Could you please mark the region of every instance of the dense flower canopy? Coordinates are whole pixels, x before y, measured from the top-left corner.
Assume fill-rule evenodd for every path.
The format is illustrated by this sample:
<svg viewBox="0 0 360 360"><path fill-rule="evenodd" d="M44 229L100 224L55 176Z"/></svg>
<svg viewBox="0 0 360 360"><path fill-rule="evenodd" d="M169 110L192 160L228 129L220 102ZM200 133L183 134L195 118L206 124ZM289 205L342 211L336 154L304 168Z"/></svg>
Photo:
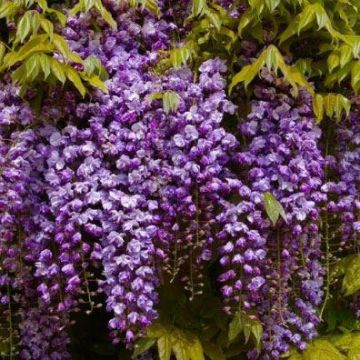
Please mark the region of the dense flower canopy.
<svg viewBox="0 0 360 360"><path fill-rule="evenodd" d="M94 312L103 305L109 315L108 328L113 345L124 343L130 349L164 318L161 290L178 283L191 304L210 293L220 304L222 317L230 322L230 334L237 321L248 319L249 323L239 325L233 341L243 330L246 344L251 332L254 338L243 351L248 359L277 359L295 350L303 351L322 329L324 309L332 302L330 266L351 262L357 270L360 230L360 118L357 97L353 98L350 114L340 123L333 121L319 125L313 110L313 97L303 88L296 94L289 84L265 69L255 86L246 110L243 105L244 92L238 89L232 97L227 90L227 80L232 64L210 53L193 68L187 65L158 71L156 67L174 43L183 44L188 25L185 19L191 10L189 1L178 2L175 8L165 2L158 2L163 14L159 18L145 9L136 9L110 1L107 5L118 27L111 30L100 17L94 30L94 13L69 16L63 35L70 49L82 59L97 58L107 72L106 92L95 88L84 99L73 87L48 86L39 110L29 106L41 91L33 85L23 94L6 73L0 82L0 257L0 301L10 325L9 347L23 359L70 359L70 333L75 312ZM346 297L338 301L356 317L360 315L359 289L345 286ZM260 48L252 41L243 41L238 49L239 65L249 64ZM221 1L234 19L246 10L229 1ZM336 270L347 279L348 273L341 266ZM248 324L262 330L245 330ZM205 342L215 341L216 331ZM166 97L176 105L166 106Z"/></svg>

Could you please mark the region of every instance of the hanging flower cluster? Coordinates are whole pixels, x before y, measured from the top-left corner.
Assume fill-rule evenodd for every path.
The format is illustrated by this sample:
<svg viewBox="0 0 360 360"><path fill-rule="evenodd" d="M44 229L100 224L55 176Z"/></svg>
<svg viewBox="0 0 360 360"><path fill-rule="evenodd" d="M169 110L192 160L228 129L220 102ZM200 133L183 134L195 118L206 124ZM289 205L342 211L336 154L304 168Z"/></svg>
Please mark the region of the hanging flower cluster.
<svg viewBox="0 0 360 360"><path fill-rule="evenodd" d="M265 234L266 243L262 245L266 251L265 259L260 262L261 270L265 277L257 278L257 287L263 284L261 295L260 312L265 325L264 346L274 358L289 350L289 345L293 344L304 350L307 341L316 335L316 326L319 322L315 309L322 301L323 270L320 262L321 258L319 220L321 204L327 198L320 190L324 175L324 160L318 146L320 131L315 125L311 109L311 102L307 94L301 94L295 101L271 87L255 89L260 99L253 103L251 112L246 121L241 124L240 130L247 140L247 151L238 154L239 164L249 168L247 175L251 188L251 195L260 199L263 192L271 192L280 202L285 210L286 218ZM245 264L248 273L254 270L250 264Z"/></svg>

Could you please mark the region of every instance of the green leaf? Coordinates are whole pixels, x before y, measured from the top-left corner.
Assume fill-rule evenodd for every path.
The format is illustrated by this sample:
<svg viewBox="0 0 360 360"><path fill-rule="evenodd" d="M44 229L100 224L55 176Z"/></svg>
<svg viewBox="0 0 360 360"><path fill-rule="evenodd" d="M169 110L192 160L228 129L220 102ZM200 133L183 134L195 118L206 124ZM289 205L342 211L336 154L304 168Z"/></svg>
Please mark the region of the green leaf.
<svg viewBox="0 0 360 360"><path fill-rule="evenodd" d="M56 59L52 59L51 64L51 70L55 77L63 84L65 83L66 79L66 66L65 66L57 60Z"/></svg>
<svg viewBox="0 0 360 360"><path fill-rule="evenodd" d="M231 342L235 340L240 334L243 331L244 327L242 316L240 313L236 313L234 317L230 323L229 326L228 338L229 342Z"/></svg>
<svg viewBox="0 0 360 360"><path fill-rule="evenodd" d="M56 16L62 27L65 27L67 21L67 17L59 11L51 8L48 8L47 11L48 13L53 14Z"/></svg>
<svg viewBox="0 0 360 360"><path fill-rule="evenodd" d="M142 338L136 342L135 347L135 349L133 353L132 358L134 358L142 354L152 347L155 344L156 340L157 339L152 338L144 337L146 338Z"/></svg>
<svg viewBox="0 0 360 360"><path fill-rule="evenodd" d="M360 35L341 35L340 37L342 41L348 45L352 50L353 54L354 57L358 57L360 53Z"/></svg>
<svg viewBox="0 0 360 360"><path fill-rule="evenodd" d="M66 69L66 75L68 79L72 82L75 87L80 93L83 97L84 97L86 93L86 89L83 84L80 77L76 71L72 68L69 65Z"/></svg>
<svg viewBox="0 0 360 360"><path fill-rule="evenodd" d="M254 13L251 9L247 9L241 17L239 22L238 29L238 33L241 38L244 30L249 26L247 25L254 23L255 19L257 18L254 14Z"/></svg>
<svg viewBox="0 0 360 360"><path fill-rule="evenodd" d="M275 226L279 218L280 215L286 223L287 222L286 215L284 210L282 206L278 201L271 193L267 192L265 193L264 194L264 207L267 214L274 226Z"/></svg>
<svg viewBox="0 0 360 360"><path fill-rule="evenodd" d="M171 49L170 54L170 61L171 65L175 68L179 68L183 65L186 64L191 57L191 52L189 48L187 47L183 47L179 48Z"/></svg>
<svg viewBox="0 0 360 360"><path fill-rule="evenodd" d="M263 51L254 63L244 66L240 72L233 77L229 86L229 93L238 83L244 83L245 90L258 74L265 65L269 71L276 71L280 69L286 79L294 89L296 95L298 93L298 84L308 90L311 95L313 95L314 91L311 85L309 84L296 66L291 67L286 64L284 59L278 49L273 45L270 46L263 50Z"/></svg>
<svg viewBox="0 0 360 360"><path fill-rule="evenodd" d="M202 345L197 337L190 338L189 336L189 340L191 340L187 342L187 351L189 355L190 360L205 360L204 356L204 352L202 346Z"/></svg>
<svg viewBox="0 0 360 360"><path fill-rule="evenodd" d="M93 8L95 8L101 16L113 29L117 29L117 24L116 22L109 11L105 8L101 0L80 0L70 11L70 15L75 15L80 12L88 12Z"/></svg>
<svg viewBox="0 0 360 360"><path fill-rule="evenodd" d="M323 98L323 102L324 110L327 116L330 117L335 117L336 121L340 121L343 113L345 110L346 115L349 115L351 104L350 100L340 94L331 93L327 93Z"/></svg>
<svg viewBox="0 0 360 360"><path fill-rule="evenodd" d="M98 11L104 20L109 24L112 29L117 29L117 24L116 22L109 11L104 7L101 0L95 0L95 7Z"/></svg>
<svg viewBox="0 0 360 360"><path fill-rule="evenodd" d="M180 101L180 97L179 96L176 92L172 91L167 91L163 93L163 104L164 112L167 114L171 112L175 112L177 109Z"/></svg>
<svg viewBox="0 0 360 360"><path fill-rule="evenodd" d="M302 58L298 60L297 60L295 64L295 65L299 70L302 74L309 76L310 78L313 72L313 60L309 58Z"/></svg>
<svg viewBox="0 0 360 360"><path fill-rule="evenodd" d="M331 53L327 60L327 62L328 68L330 72L330 73L336 68L340 65L340 60L339 56L335 53Z"/></svg>
<svg viewBox="0 0 360 360"><path fill-rule="evenodd" d="M54 28L52 23L49 20L45 19L41 19L40 24L42 29L48 34L50 41L53 41Z"/></svg>
<svg viewBox="0 0 360 360"><path fill-rule="evenodd" d="M357 60L352 67L351 72L351 85L355 92L357 93L360 87L360 60Z"/></svg>
<svg viewBox="0 0 360 360"><path fill-rule="evenodd" d="M157 0L130 0L128 4L132 7L136 7L141 6L149 11L155 15L159 18L161 14L161 12Z"/></svg>
<svg viewBox="0 0 360 360"><path fill-rule="evenodd" d="M353 61L351 61L334 73L327 76L325 80L325 85L328 87L332 87L336 83L339 85L351 74L353 66L356 63Z"/></svg>
<svg viewBox="0 0 360 360"><path fill-rule="evenodd" d="M207 9L206 8L205 13L207 17L210 21L211 24L213 24L217 31L221 31L220 30L222 23L221 19L217 12L216 12L211 9Z"/></svg>
<svg viewBox="0 0 360 360"><path fill-rule="evenodd" d="M36 54L34 54L25 61L26 74L26 78L31 80L32 81L38 76L40 69L40 65L39 56Z"/></svg>
<svg viewBox="0 0 360 360"><path fill-rule="evenodd" d="M329 341L325 340L321 340L319 339L310 344L303 354L303 359L306 360L346 360L345 356L342 355Z"/></svg>
<svg viewBox="0 0 360 360"><path fill-rule="evenodd" d="M40 64L40 66L44 75L44 80L46 80L49 76L51 72L51 65L52 59L48 56L44 54L40 53L38 56Z"/></svg>
<svg viewBox="0 0 360 360"><path fill-rule="evenodd" d="M255 344L257 349L260 350L261 346L261 341L263 334L263 327L261 323L257 320L253 320L251 326L251 332L254 338Z"/></svg>
<svg viewBox="0 0 360 360"><path fill-rule="evenodd" d="M26 68L25 64L23 64L15 70L12 74L12 79L15 84L23 84L27 81L26 74Z"/></svg>
<svg viewBox="0 0 360 360"><path fill-rule="evenodd" d="M159 9L158 1L156 0L145 0L145 8L147 9L154 14L159 18L161 14L160 7Z"/></svg>
<svg viewBox="0 0 360 360"><path fill-rule="evenodd" d="M94 0L81 0L82 2L84 11L86 12L90 11L92 7L94 7L96 2L98 1Z"/></svg>
<svg viewBox="0 0 360 360"><path fill-rule="evenodd" d="M70 50L66 41L63 37L57 34L53 34L53 42L57 50L66 58L71 60L76 63L81 63L83 62L81 58L76 54Z"/></svg>
<svg viewBox="0 0 360 360"><path fill-rule="evenodd" d="M267 7L271 13L275 11L274 10L280 5L280 0L265 0L265 3Z"/></svg>
<svg viewBox="0 0 360 360"><path fill-rule="evenodd" d="M313 110L316 117L318 124L323 119L324 113L324 101L323 96L319 95L321 94L316 94L313 99Z"/></svg>
<svg viewBox="0 0 360 360"><path fill-rule="evenodd" d="M7 1L0 6L0 19L2 18L11 17L15 15L18 12L19 8L19 7L15 2Z"/></svg>
<svg viewBox="0 0 360 360"><path fill-rule="evenodd" d="M295 35L299 35L300 32L306 30L316 21L318 26L318 30L325 28L334 39L339 39L342 35L335 30L327 13L323 6L319 3L315 3L313 4L308 4L303 10L300 14L298 14L294 21L291 21L289 25L281 35L279 39L280 44Z"/></svg>
<svg viewBox="0 0 360 360"><path fill-rule="evenodd" d="M22 44L24 42L25 38L29 35L31 28L31 21L32 13L31 11L27 11L22 17L19 22L18 24L16 36Z"/></svg>
<svg viewBox="0 0 360 360"><path fill-rule="evenodd" d="M332 336L329 339L329 340L337 349L343 352L347 352L350 349L353 338L352 333L347 333L345 334L338 335Z"/></svg>
<svg viewBox="0 0 360 360"><path fill-rule="evenodd" d="M105 93L108 93L108 89L103 81L102 82L98 76L92 76L90 77L86 77L85 79L89 84L95 88L97 88L101 90Z"/></svg>
<svg viewBox="0 0 360 360"><path fill-rule="evenodd" d="M171 354L171 341L168 335L167 334L160 337L157 342L159 358L161 360L170 360Z"/></svg>
<svg viewBox="0 0 360 360"><path fill-rule="evenodd" d="M167 330L160 322L156 322L147 328L147 336L150 337L154 338L158 338L166 334L167 334Z"/></svg>
<svg viewBox="0 0 360 360"><path fill-rule="evenodd" d="M40 7L43 11L47 11L48 9L47 1L45 0L37 0L37 2Z"/></svg>
<svg viewBox="0 0 360 360"><path fill-rule="evenodd" d="M253 11L259 16L262 12L264 8L264 1L262 0L249 0L249 4Z"/></svg>
<svg viewBox="0 0 360 360"><path fill-rule="evenodd" d="M188 344L183 332L177 329L173 329L171 332L171 347L174 354L177 360L189 360L190 358L188 351Z"/></svg>
<svg viewBox="0 0 360 360"><path fill-rule="evenodd" d="M159 9L158 1L156 0L143 0L142 2L144 7L149 11L151 12L159 18L161 14L160 7Z"/></svg>
<svg viewBox="0 0 360 360"><path fill-rule="evenodd" d="M160 360L170 360L171 354L173 352L177 360L204 360L204 355L202 345L196 334L186 331L184 331L171 325L164 325L158 322L156 322L148 329L147 334L149 338L157 339L158 351Z"/></svg>
<svg viewBox="0 0 360 360"><path fill-rule="evenodd" d="M162 100L163 98L163 93L161 92L154 92L150 94L147 98L149 104L150 104L155 100Z"/></svg>
<svg viewBox="0 0 360 360"><path fill-rule="evenodd" d="M355 256L349 264L346 269L345 275L342 284L342 290L346 296L352 295L360 290L360 256Z"/></svg>
<svg viewBox="0 0 360 360"><path fill-rule="evenodd" d="M106 70L99 59L95 56L91 55L86 58L84 62L85 70L86 74L89 76L95 75L99 77L103 81L107 79L108 75Z"/></svg>
<svg viewBox="0 0 360 360"><path fill-rule="evenodd" d="M244 336L245 344L247 344L251 336L254 345L259 352L261 348L261 341L263 333L263 329L262 325L259 320L254 317L238 312L235 315L229 325L228 339L230 344L235 341L242 332Z"/></svg>
<svg viewBox="0 0 360 360"><path fill-rule="evenodd" d="M353 49L349 46L344 44L339 48L340 58L340 67L341 67L345 66L348 62L352 60L353 56Z"/></svg>
<svg viewBox="0 0 360 360"><path fill-rule="evenodd" d="M43 17L42 15L37 12L33 12L31 22L32 33L35 35L37 35L40 26L40 22Z"/></svg>
<svg viewBox="0 0 360 360"><path fill-rule="evenodd" d="M37 35L30 40L25 43L18 51L11 52L7 54L4 58L3 67L10 67L14 65L18 62L20 62L34 53L39 52L50 52L54 50L53 45L49 43L46 39L46 35Z"/></svg>
<svg viewBox="0 0 360 360"><path fill-rule="evenodd" d="M289 360L303 360L303 358L301 354L297 353L293 353L288 359Z"/></svg>
<svg viewBox="0 0 360 360"><path fill-rule="evenodd" d="M3 59L6 51L6 47L0 40L0 66L1 64Z"/></svg>
<svg viewBox="0 0 360 360"><path fill-rule="evenodd" d="M358 332L356 333L352 333L352 339L350 348L348 354L348 360L360 360L360 333Z"/></svg>
<svg viewBox="0 0 360 360"><path fill-rule="evenodd" d="M347 269L354 259L356 259L357 255L353 254L344 257L333 266L330 273L331 279L334 279L341 276L345 275Z"/></svg>
<svg viewBox="0 0 360 360"><path fill-rule="evenodd" d="M196 17L203 14L204 10L207 8L207 4L206 0L193 0L192 5L192 16L195 17Z"/></svg>

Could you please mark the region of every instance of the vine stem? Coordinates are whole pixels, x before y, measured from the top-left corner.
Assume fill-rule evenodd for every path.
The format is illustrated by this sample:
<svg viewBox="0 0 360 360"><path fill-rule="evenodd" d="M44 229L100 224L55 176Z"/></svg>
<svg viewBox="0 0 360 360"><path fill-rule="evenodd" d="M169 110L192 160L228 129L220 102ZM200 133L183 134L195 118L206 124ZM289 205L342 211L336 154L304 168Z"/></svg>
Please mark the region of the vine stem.
<svg viewBox="0 0 360 360"><path fill-rule="evenodd" d="M87 274L86 268L84 268L84 272L83 270L87 295L90 308L90 313L92 313L94 309L94 303L92 300L90 292L89 284L89 280ZM83 253L81 252L82 265L83 264L85 264Z"/></svg>
<svg viewBox="0 0 360 360"><path fill-rule="evenodd" d="M10 287L11 286L7 285L7 293L9 301L8 305L9 317L9 358L11 360L13 359L13 329L12 318L11 299Z"/></svg>
<svg viewBox="0 0 360 360"><path fill-rule="evenodd" d="M282 304L283 299L282 296L282 282L281 275L282 271L281 269L282 265L281 256L281 248L280 237L280 233L279 228L276 233L277 241L277 255L279 280L278 279L279 297L278 299L279 303L279 313L280 319L283 323Z"/></svg>
<svg viewBox="0 0 360 360"><path fill-rule="evenodd" d="M327 303L330 298L330 251L329 234L328 213L329 212L325 211L323 221L321 221L321 227L324 229L325 235L323 238L325 241L325 256L326 276L325 297L320 311L319 318L321 322L323 319L323 314L325 310ZM326 136L326 140L325 155L327 156L329 153L329 141L330 131L328 129ZM327 169L325 166L324 179L326 183L328 176Z"/></svg>
<svg viewBox="0 0 360 360"><path fill-rule="evenodd" d="M324 222L325 238L324 236L325 244L325 251L326 273L326 278L325 297L319 316L321 322L323 319L323 314L330 296L330 252L329 235L328 214L329 213L325 212L324 218Z"/></svg>

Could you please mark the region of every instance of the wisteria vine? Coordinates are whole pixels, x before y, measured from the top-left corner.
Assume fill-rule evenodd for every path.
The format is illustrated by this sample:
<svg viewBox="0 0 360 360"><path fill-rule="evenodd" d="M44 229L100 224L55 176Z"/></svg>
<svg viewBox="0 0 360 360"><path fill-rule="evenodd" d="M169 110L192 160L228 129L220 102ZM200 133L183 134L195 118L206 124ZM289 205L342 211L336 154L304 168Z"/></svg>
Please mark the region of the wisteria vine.
<svg viewBox="0 0 360 360"><path fill-rule="evenodd" d="M356 98L349 117L332 129L318 127L313 113L311 97L303 89L297 97L291 94L288 84L280 83L270 74L264 73L253 94L250 112L242 111L234 96L231 102L226 92L227 65L218 58L206 60L195 72L186 66L161 73L154 71L162 52L170 48L175 33L182 35L176 16L184 16L190 7L185 1L179 5L183 13L179 15L162 3L163 16L158 19L147 11L108 3L119 27L115 30L94 31L91 14L70 17L64 34L71 49L83 58L96 55L108 73L108 94L96 89L85 100L70 88L51 88L44 100L39 114L27 104L37 96L37 89L29 89L24 98L6 75L1 79L0 102L0 303L10 331L8 339L10 351L24 359L69 359L69 335L73 312L90 312L104 305L111 318L108 323L109 333L114 345L124 341L130 348L159 317L159 288L176 280L182 284L190 301L203 294L208 269L216 264L215 288L223 303L224 314L249 313L263 325L262 350L249 348L248 359L278 359L294 347L302 351L315 336L322 320L323 304L329 301L330 263L339 260L329 249L340 238L339 256L359 252L360 122ZM273 225L264 208L264 193L272 193L284 210L286 216ZM175 110L165 111L162 100L153 95L175 93L178 103ZM247 60L257 48L247 44L240 55ZM360 310L357 294L348 300L358 317ZM335 145L330 149L324 135L331 131ZM234 130L232 124L235 118L238 123Z"/></svg>

